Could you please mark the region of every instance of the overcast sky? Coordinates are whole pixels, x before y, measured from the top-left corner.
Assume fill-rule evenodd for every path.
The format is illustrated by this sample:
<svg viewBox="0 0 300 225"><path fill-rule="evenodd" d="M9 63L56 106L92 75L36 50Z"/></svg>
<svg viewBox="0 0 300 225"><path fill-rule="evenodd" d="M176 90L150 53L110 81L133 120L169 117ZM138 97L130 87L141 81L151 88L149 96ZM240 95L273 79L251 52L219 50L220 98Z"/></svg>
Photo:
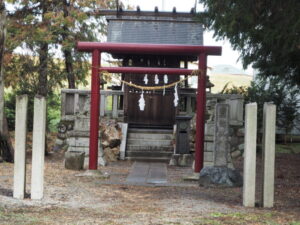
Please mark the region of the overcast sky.
<svg viewBox="0 0 300 225"><path fill-rule="evenodd" d="M237 61L239 57L239 53L231 48L229 41L216 41L213 37L213 32L206 31L204 34L204 45L209 45L222 46L222 56L208 56L208 66L212 66L220 64L228 64L236 67L242 70L242 65L240 61ZM162 10L164 4L165 11L171 11L175 6L178 13L179 12L189 12L195 4L195 0L118 0L126 5L130 4L131 6L135 6L139 5L142 10L154 10L154 6L158 6L159 10ZM203 6L197 3L197 10L198 12L203 10ZM247 74L252 75L252 68L247 68Z"/></svg>

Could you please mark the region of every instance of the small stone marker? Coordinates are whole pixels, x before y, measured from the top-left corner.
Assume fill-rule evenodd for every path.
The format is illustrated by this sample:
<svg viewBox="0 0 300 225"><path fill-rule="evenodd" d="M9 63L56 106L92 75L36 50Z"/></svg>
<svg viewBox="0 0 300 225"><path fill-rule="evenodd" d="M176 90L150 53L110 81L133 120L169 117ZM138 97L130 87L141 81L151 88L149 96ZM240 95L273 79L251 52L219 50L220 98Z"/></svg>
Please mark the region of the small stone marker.
<svg viewBox="0 0 300 225"><path fill-rule="evenodd" d="M13 194L13 198L24 199L25 190L26 184L26 143L27 121L27 115L28 95L23 95L21 96L17 96L16 101L16 106L15 135L15 143L14 166L14 177Z"/></svg>
<svg viewBox="0 0 300 225"><path fill-rule="evenodd" d="M75 170L82 170L84 165L85 153L86 152L72 151L69 151L65 152L65 167L66 169Z"/></svg>
<svg viewBox="0 0 300 225"><path fill-rule="evenodd" d="M44 181L44 164L45 146L46 124L46 101L45 97L40 96L36 96L34 100L34 111L33 132L32 155L32 166L31 189L31 199L43 199Z"/></svg>
<svg viewBox="0 0 300 225"><path fill-rule="evenodd" d="M227 167L228 159L228 154L230 146L229 145L229 105L227 104L216 104L215 116L214 147L214 166L217 167Z"/></svg>
<svg viewBox="0 0 300 225"><path fill-rule="evenodd" d="M216 104L215 115L214 143L214 149L213 160L214 166L208 166L203 168L200 172L200 177L199 182L200 186L216 186L214 185L231 187L238 186L242 186L242 178L238 171L234 169L228 168L228 154L230 146L229 143L229 104Z"/></svg>
<svg viewBox="0 0 300 225"><path fill-rule="evenodd" d="M265 103L263 111L263 180L262 185L263 183L262 199L263 207L273 207L274 203L274 187L275 153L275 142L276 120L276 105L269 103Z"/></svg>
<svg viewBox="0 0 300 225"><path fill-rule="evenodd" d="M251 103L246 105L245 116L245 140L244 163L244 170L243 201L243 205L247 207L255 207L255 201L256 167L256 149L257 127L257 103Z"/></svg>

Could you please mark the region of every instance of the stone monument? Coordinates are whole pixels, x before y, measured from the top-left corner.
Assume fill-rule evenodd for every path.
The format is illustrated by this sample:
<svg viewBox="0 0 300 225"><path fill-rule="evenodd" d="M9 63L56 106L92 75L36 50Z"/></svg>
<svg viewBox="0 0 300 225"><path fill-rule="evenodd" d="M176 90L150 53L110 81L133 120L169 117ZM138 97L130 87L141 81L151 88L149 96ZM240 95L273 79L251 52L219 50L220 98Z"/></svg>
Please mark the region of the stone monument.
<svg viewBox="0 0 300 225"><path fill-rule="evenodd" d="M235 169L228 168L228 155L230 152L229 124L229 104L216 104L215 113L215 118L214 141L213 162L213 166L204 167L201 171L199 180L200 186L213 186L217 185L233 187L234 186L242 186L242 178L238 171L234 170Z"/></svg>

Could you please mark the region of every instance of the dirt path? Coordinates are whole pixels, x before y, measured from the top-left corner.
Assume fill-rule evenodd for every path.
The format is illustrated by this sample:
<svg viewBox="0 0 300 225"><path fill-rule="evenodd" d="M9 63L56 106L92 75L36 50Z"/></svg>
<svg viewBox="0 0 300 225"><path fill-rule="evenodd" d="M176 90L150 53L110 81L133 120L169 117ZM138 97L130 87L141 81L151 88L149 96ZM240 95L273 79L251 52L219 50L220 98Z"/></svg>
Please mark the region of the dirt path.
<svg viewBox="0 0 300 225"><path fill-rule="evenodd" d="M192 172L190 168L168 167L168 176L169 186L139 186L125 185L124 182L131 166L131 162L118 162L101 169L104 172L109 172L112 176L107 180L101 180L97 178L77 177L78 171L64 170L63 165L62 154L56 153L46 158L45 183L45 198L41 201L33 201L28 198L20 201L12 198L12 184L13 164L0 163L0 224L264 224L266 220L268 224L300 224L300 209L300 181L299 177L300 165L300 154L281 154L277 156L276 163L277 169L276 173L275 208L270 210L260 208L248 209L241 206L242 198L242 188L201 188L195 183L182 181L183 176ZM29 160L27 170L27 179L30 183L31 164ZM238 160L236 164L241 170L242 161ZM30 193L30 185L27 185L27 192Z"/></svg>

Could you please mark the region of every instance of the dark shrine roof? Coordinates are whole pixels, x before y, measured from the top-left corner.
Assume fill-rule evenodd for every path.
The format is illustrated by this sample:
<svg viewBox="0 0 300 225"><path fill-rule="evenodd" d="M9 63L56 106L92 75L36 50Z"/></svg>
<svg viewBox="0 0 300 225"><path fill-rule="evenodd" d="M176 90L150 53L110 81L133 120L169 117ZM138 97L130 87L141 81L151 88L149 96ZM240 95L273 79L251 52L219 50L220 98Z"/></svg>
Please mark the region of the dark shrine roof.
<svg viewBox="0 0 300 225"><path fill-rule="evenodd" d="M203 27L201 23L195 21L194 18L195 14L193 12L189 13L179 13L175 11L171 12L145 11L119 11L108 10L100 12L101 14L105 15L108 22L108 27L107 42L130 43L168 44L191 45L203 45Z"/></svg>

